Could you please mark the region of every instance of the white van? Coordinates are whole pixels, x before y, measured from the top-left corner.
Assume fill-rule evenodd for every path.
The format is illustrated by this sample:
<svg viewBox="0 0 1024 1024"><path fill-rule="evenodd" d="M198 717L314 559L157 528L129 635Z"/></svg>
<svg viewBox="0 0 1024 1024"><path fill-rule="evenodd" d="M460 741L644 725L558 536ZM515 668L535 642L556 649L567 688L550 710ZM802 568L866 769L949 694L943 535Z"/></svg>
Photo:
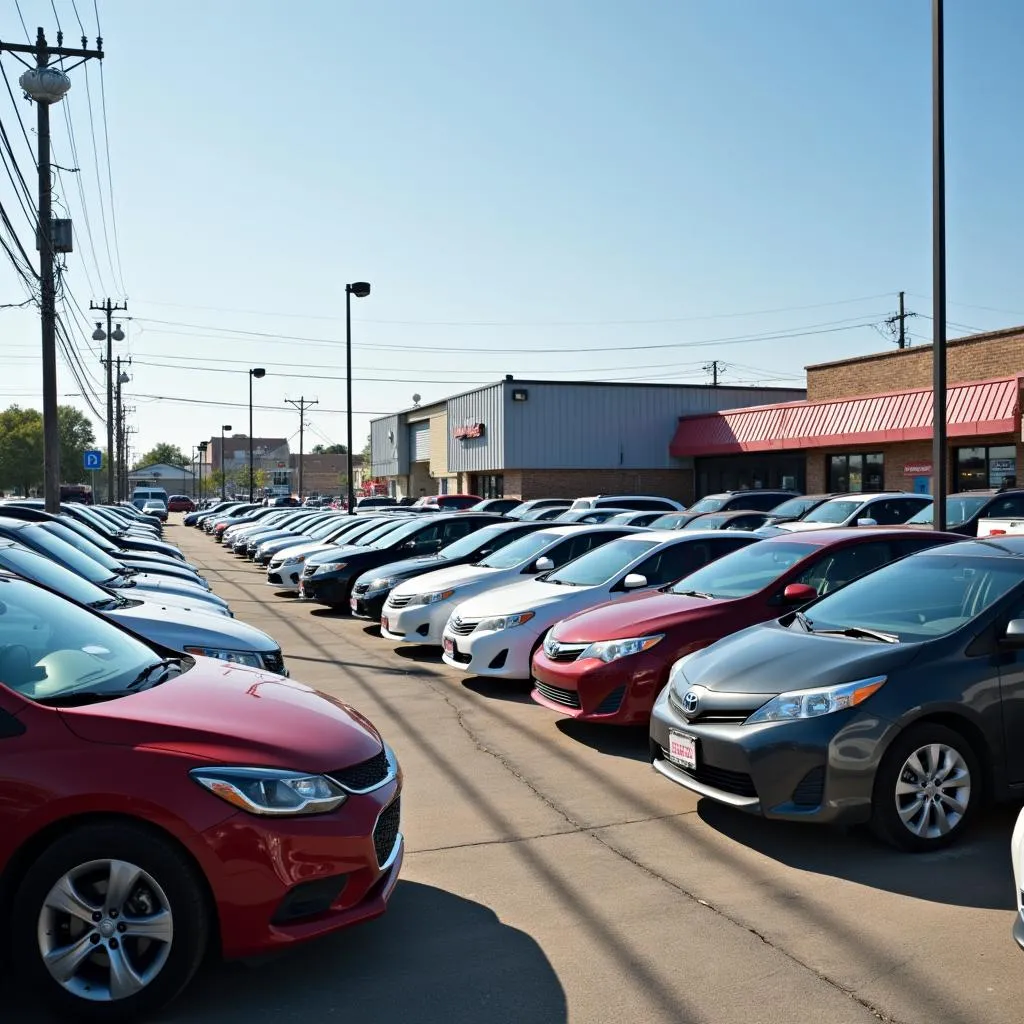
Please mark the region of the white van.
<svg viewBox="0 0 1024 1024"><path fill-rule="evenodd" d="M167 491L161 488L147 487L137 487L133 490L131 501L136 508L141 510L146 501L155 500L161 501L166 508L168 501L168 496Z"/></svg>

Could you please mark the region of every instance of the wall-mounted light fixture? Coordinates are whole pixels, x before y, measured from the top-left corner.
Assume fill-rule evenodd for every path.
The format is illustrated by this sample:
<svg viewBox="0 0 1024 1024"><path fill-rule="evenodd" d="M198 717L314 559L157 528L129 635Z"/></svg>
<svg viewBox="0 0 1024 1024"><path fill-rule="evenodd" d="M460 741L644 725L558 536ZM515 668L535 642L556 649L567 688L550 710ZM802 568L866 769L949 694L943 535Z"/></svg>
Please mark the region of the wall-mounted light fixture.
<svg viewBox="0 0 1024 1024"><path fill-rule="evenodd" d="M528 392L526 389L518 388L512 390L512 400L516 402L524 402L528 400Z"/></svg>

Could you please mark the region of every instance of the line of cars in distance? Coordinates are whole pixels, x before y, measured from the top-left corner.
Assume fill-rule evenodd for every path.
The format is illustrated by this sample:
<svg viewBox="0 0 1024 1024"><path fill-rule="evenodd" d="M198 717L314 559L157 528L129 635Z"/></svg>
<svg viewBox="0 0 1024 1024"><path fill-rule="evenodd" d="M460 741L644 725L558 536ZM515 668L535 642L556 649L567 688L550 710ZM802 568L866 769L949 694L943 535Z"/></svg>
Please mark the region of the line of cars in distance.
<svg viewBox="0 0 1024 1024"><path fill-rule="evenodd" d="M208 953L240 958L270 952L383 914L402 865L401 774L396 755L368 720L345 705L288 678L280 647L272 638L240 621L177 547L163 539L162 523L132 506L65 504L53 516L36 500L0 502L0 919L13 968L62 1019L109 1021L143 1018L181 992Z"/></svg>

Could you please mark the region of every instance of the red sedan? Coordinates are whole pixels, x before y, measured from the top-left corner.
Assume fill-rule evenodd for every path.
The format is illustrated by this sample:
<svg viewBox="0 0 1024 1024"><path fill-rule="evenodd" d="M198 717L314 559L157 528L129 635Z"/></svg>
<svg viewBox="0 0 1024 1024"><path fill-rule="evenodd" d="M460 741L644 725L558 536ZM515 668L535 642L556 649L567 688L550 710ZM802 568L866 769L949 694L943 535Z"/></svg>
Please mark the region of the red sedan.
<svg viewBox="0 0 1024 1024"><path fill-rule="evenodd" d="M583 720L620 725L647 724L657 695L666 684L671 667L677 659L739 630L779 616L882 565L926 547L961 539L954 534L891 529L856 528L791 534L765 539L708 564L665 590L625 598L564 620L553 627L533 658L534 701L551 709Z"/></svg>
<svg viewBox="0 0 1024 1024"><path fill-rule="evenodd" d="M183 495L171 495L168 500L167 506L168 512L190 512L195 511L196 507L195 502L187 496Z"/></svg>
<svg viewBox="0 0 1024 1024"><path fill-rule="evenodd" d="M20 978L33 985L63 1019L82 1016L103 1021L147 1015L183 989L209 950L233 957L264 954L383 914L401 868L400 772L393 753L370 723L341 702L270 673L154 648L96 614L29 582L0 574L0 885L8 943Z"/></svg>

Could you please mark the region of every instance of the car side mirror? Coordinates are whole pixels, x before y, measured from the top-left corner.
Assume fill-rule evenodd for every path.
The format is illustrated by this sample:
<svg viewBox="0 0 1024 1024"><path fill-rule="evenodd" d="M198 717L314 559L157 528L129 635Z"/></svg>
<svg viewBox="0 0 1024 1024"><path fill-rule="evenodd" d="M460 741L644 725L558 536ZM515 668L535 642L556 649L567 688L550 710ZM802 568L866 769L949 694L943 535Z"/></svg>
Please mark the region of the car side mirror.
<svg viewBox="0 0 1024 1024"><path fill-rule="evenodd" d="M859 527L871 527L879 525L876 519L868 517L857 518L856 525Z"/></svg>
<svg viewBox="0 0 1024 1024"><path fill-rule="evenodd" d="M784 602L788 604L803 604L815 600L818 596L817 590L811 585L800 583L791 583L785 587L782 597Z"/></svg>
<svg viewBox="0 0 1024 1024"><path fill-rule="evenodd" d="M640 589L648 586L648 581L645 575L635 573L630 573L624 579L622 585L624 590Z"/></svg>
<svg viewBox="0 0 1024 1024"><path fill-rule="evenodd" d="M1000 644L1005 648L1012 649L1024 649L1024 619L1013 619L1008 623L1005 631L1000 640Z"/></svg>
<svg viewBox="0 0 1024 1024"><path fill-rule="evenodd" d="M537 559L533 567L537 573L547 572L553 570L555 567L554 563L550 558L542 557Z"/></svg>

